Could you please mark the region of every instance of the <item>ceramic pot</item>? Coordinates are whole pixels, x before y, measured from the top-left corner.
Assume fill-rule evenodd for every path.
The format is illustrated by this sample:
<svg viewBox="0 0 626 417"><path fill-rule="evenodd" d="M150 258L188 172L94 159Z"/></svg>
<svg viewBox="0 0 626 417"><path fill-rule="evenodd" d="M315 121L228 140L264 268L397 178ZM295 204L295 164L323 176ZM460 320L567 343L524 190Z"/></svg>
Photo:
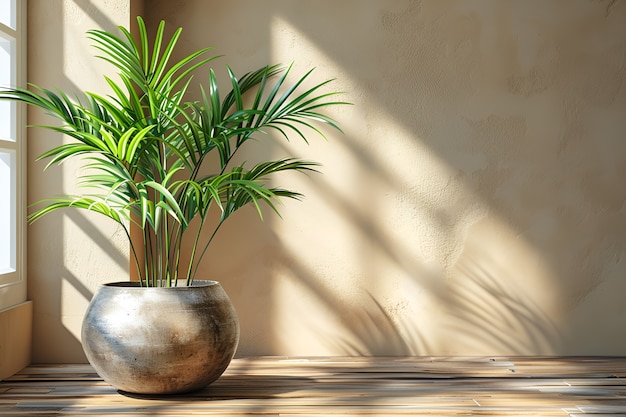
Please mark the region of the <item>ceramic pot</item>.
<svg viewBox="0 0 626 417"><path fill-rule="evenodd" d="M195 281L192 287L185 287L183 282L179 286L167 288L141 288L137 282L123 282L106 284L99 288L91 301L83 321L81 337L84 351L90 363L106 382L123 391L141 394L171 394L191 391L204 387L218 378L225 371L235 352L239 339L239 323L234 307L220 284L215 281Z"/></svg>

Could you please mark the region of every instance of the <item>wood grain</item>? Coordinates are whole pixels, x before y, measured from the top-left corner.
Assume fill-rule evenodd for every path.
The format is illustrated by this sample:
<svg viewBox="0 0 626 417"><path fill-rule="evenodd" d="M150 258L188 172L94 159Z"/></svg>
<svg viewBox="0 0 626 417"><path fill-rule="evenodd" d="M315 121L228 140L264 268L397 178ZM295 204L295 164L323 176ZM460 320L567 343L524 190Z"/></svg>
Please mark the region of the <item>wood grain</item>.
<svg viewBox="0 0 626 417"><path fill-rule="evenodd" d="M626 358L473 357L349 358L318 358L257 357L235 359L222 377L209 387L189 394L159 397L124 394L102 381L89 365L32 365L10 378L0 382L0 416L209 416L280 416L284 417L359 416L524 416L626 416Z"/></svg>

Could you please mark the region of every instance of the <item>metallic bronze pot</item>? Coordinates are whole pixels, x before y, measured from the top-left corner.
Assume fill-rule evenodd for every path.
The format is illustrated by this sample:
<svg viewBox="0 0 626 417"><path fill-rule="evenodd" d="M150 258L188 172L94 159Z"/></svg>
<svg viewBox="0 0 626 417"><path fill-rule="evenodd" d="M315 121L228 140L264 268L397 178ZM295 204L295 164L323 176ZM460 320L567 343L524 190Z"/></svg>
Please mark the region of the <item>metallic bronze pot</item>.
<svg viewBox="0 0 626 417"><path fill-rule="evenodd" d="M228 366L235 352L239 339L239 322L232 303L219 283L215 281L195 281L192 287L186 287L182 282L181 286L166 288L141 288L137 282L123 282L106 284L100 287L91 301L83 321L81 337L84 351L90 363L106 382L123 391L142 394L171 394L191 391L204 387L218 378Z"/></svg>

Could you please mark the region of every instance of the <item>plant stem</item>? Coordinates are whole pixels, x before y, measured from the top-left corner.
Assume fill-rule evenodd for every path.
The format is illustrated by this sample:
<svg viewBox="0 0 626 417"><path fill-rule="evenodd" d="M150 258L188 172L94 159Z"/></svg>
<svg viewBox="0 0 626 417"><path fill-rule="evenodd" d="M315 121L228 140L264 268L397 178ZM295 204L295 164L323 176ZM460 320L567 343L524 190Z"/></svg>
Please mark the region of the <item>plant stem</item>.
<svg viewBox="0 0 626 417"><path fill-rule="evenodd" d="M202 260L212 241L216 234L223 224L225 219L220 219L219 223L214 230L212 234L205 244L201 254L197 261L194 260L195 256L195 250L198 243L194 244L194 254L190 261L190 266L189 270L191 271L193 264L195 264L195 268L193 269L193 273L189 274L188 283L189 286L192 283L198 270Z"/></svg>

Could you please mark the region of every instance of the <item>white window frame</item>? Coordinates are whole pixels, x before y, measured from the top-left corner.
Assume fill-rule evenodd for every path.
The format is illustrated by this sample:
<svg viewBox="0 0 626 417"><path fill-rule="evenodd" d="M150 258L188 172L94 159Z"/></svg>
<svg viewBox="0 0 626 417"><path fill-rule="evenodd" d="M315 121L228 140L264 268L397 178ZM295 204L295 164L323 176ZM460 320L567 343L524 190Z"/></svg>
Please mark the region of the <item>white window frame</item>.
<svg viewBox="0 0 626 417"><path fill-rule="evenodd" d="M0 270L0 311L26 301L27 296L26 279L26 121L26 106L17 102L14 115L14 140L5 140L8 138L0 138L0 151L5 157L3 163L6 169L6 154L11 155L11 170L14 174L10 185L14 190L6 190L7 178L0 185L0 199L5 199L9 194L10 198L13 221L11 225L15 237L10 248L14 253L14 264L10 270ZM0 33L3 37L15 39L15 49L10 52L15 58L14 74L15 80L15 86L26 87L26 0L15 0L15 28L0 23ZM1 233L7 233L4 229Z"/></svg>

